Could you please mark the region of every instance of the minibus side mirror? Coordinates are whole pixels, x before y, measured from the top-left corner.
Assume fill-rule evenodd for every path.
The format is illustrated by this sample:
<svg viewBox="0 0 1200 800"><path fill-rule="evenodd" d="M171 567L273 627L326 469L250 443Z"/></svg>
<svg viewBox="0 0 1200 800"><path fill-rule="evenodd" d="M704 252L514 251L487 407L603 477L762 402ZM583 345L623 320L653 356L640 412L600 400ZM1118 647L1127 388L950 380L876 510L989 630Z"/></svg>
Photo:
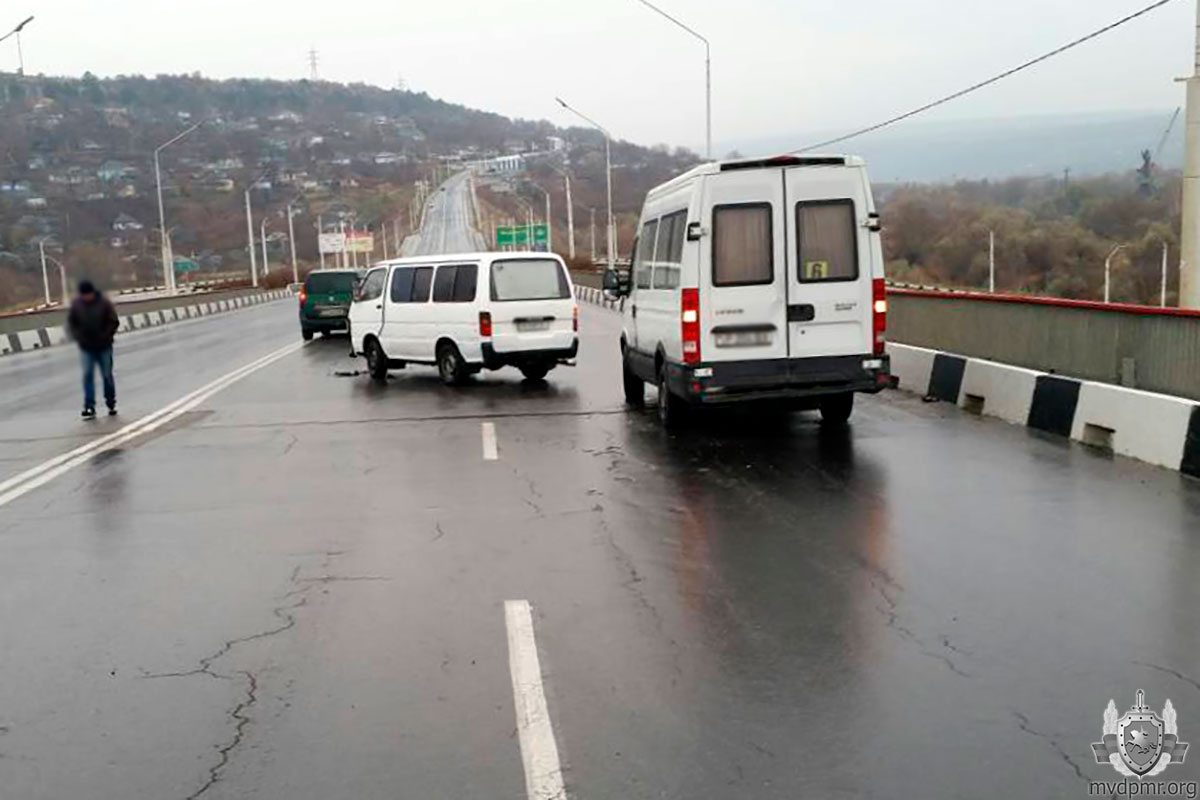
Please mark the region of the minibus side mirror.
<svg viewBox="0 0 1200 800"><path fill-rule="evenodd" d="M627 294L626 288L622 282L619 273L615 270L606 270L603 275L603 289L604 293L608 299L619 299Z"/></svg>

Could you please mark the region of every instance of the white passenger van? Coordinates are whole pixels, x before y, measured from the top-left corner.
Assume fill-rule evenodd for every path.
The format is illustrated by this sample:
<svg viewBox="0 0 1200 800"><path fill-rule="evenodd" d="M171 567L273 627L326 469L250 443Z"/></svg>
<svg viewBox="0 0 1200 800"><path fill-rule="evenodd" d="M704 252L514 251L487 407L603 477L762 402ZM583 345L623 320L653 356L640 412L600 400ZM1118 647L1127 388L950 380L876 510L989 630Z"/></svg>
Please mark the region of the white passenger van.
<svg viewBox="0 0 1200 800"><path fill-rule="evenodd" d="M852 413L854 392L878 392L888 383L889 361L884 352L886 305L880 227L864 162L860 158L836 156L787 156L706 164L649 191L642 211L630 275L605 274L605 291L611 296L626 296L621 343L626 401L642 404L645 382L657 385L659 414L665 424L676 422L691 406L767 400L804 408L818 407L827 421L844 422Z"/></svg>
<svg viewBox="0 0 1200 800"><path fill-rule="evenodd" d="M559 364L574 358L578 350L578 312L568 271L558 255L543 253L475 253L398 259L378 264L367 272L359 286L349 314L352 348L366 357L371 375L378 380L384 379L389 368L402 368L409 363L436 365L443 382L454 385L485 368L493 370L510 365L519 368L528 380L539 380Z"/></svg>

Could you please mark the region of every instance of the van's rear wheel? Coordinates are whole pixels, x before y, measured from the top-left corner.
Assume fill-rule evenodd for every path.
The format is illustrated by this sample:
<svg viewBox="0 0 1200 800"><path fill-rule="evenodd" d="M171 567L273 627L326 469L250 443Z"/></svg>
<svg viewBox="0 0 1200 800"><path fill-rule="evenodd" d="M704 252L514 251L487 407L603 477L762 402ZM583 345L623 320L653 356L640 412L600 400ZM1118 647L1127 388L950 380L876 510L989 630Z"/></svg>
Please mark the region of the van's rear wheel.
<svg viewBox="0 0 1200 800"><path fill-rule="evenodd" d="M664 364L660 369L658 374L657 389L658 393L657 402L657 411L661 424L668 429L674 429L679 427L684 423L688 410L686 402L674 394L669 389L667 375L667 369Z"/></svg>
<svg viewBox="0 0 1200 800"><path fill-rule="evenodd" d="M369 339L365 346L365 353L367 361L369 373L372 379L378 382L385 382L387 377L388 369L388 361L386 356L377 340L373 339Z"/></svg>
<svg viewBox="0 0 1200 800"><path fill-rule="evenodd" d="M311 341L314 337L314 331L310 329L306 328L302 328L301 332L302 334L302 339L305 341Z"/></svg>
<svg viewBox="0 0 1200 800"><path fill-rule="evenodd" d="M822 398L819 406L823 422L834 425L846 424L852 414L854 402L854 393L848 392Z"/></svg>
<svg viewBox="0 0 1200 800"><path fill-rule="evenodd" d="M469 370L466 366L458 349L454 344L448 342L442 344L437 350L437 363L440 377L443 383L449 386L454 386L462 384L469 374Z"/></svg>
<svg viewBox="0 0 1200 800"><path fill-rule="evenodd" d="M645 393L645 384L631 369L628 359L628 352L623 350L622 364L623 372L623 389L625 402L632 407L640 407L644 405Z"/></svg>

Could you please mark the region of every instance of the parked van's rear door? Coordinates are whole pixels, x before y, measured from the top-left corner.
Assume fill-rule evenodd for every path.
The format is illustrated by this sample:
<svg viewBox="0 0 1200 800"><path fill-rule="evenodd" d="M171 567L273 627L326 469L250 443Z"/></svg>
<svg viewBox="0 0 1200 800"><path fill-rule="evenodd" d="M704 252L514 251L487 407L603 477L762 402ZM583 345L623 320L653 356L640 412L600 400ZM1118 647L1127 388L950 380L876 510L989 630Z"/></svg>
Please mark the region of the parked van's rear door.
<svg viewBox="0 0 1200 800"><path fill-rule="evenodd" d="M786 212L790 358L871 354L872 349L871 249L867 225L868 202L861 168L838 166L813 166L786 168Z"/></svg>
<svg viewBox="0 0 1200 800"><path fill-rule="evenodd" d="M784 214L783 169L772 168L722 171L705 179L702 225L709 232L701 247L700 271L701 361L712 362L787 358L788 352L786 302L787 260L784 244Z"/></svg>
<svg viewBox="0 0 1200 800"><path fill-rule="evenodd" d="M526 258L498 258L490 264L489 298L481 300L481 307L490 311L493 327L493 345L498 354L536 350L564 350L571 347L575 339L575 303L569 278L561 261L554 257Z"/></svg>

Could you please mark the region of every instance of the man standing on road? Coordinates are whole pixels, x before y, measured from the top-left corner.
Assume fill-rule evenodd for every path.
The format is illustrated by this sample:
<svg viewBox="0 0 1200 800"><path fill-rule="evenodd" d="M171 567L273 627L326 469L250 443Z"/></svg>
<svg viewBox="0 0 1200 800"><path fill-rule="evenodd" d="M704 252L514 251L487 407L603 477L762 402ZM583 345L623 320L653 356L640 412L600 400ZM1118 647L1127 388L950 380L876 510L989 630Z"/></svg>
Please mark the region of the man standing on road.
<svg viewBox="0 0 1200 800"><path fill-rule="evenodd" d="M91 281L81 280L78 287L78 295L72 303L67 320L68 331L79 347L83 374L84 408L82 413L83 419L92 419L96 417L94 374L95 369L99 368L102 377L105 400L110 417L116 414L116 397L113 370L113 340L120 323L114 305L99 292Z"/></svg>

